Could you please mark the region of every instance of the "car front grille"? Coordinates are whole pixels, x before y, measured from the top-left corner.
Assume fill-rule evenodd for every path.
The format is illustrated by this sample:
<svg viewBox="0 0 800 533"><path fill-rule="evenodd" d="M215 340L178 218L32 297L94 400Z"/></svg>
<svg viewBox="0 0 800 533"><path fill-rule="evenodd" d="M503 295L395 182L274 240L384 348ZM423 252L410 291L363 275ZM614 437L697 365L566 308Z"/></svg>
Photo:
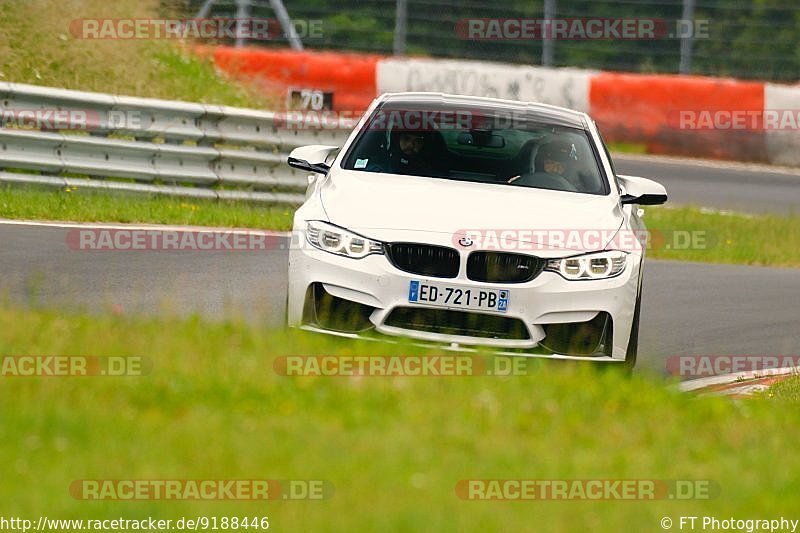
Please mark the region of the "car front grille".
<svg viewBox="0 0 800 533"><path fill-rule="evenodd" d="M502 316L453 310L422 308L399 307L394 309L384 321L384 325L404 329L451 335L485 338L519 340L525 340L531 338L528 329L520 319Z"/></svg>
<svg viewBox="0 0 800 533"><path fill-rule="evenodd" d="M534 256L516 253L481 251L470 253L467 263L467 277L474 281L494 283L524 283L537 277L542 271L546 264L545 260Z"/></svg>
<svg viewBox="0 0 800 533"><path fill-rule="evenodd" d="M426 276L449 278L454 278L458 275L460 263L459 253L455 249L442 246L414 243L404 243L391 243L387 245L388 258L395 267L406 272Z"/></svg>

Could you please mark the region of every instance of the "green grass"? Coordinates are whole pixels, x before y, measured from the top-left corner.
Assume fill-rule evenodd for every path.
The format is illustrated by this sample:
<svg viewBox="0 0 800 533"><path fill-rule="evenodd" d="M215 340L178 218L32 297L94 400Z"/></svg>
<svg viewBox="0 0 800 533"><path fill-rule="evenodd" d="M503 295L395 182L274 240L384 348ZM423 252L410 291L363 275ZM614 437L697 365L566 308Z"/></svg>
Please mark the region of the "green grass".
<svg viewBox="0 0 800 533"><path fill-rule="evenodd" d="M288 206L271 206L223 201L191 200L158 196L124 195L112 195L94 192L8 188L0 189L0 218L92 222L155 223L166 224L287 230L291 228L293 208Z"/></svg>
<svg viewBox="0 0 800 533"><path fill-rule="evenodd" d="M800 421L792 410L777 409L762 401L733 402L723 398L697 398L680 393L657 378L590 371L585 366L534 365L529 375L512 377L300 378L275 375L272 364L277 356L317 354L409 354L417 349L353 343L251 327L236 322L206 323L198 319L138 319L121 316L65 316L47 312L0 308L0 354L143 356L151 364L149 374L137 377L3 377L0 393L5 408L0 429L0 453L5 465L0 492L0 516L67 518L177 518L181 516L268 516L275 530L444 531L657 531L662 516L776 517L796 510L787 494L798 493L800 460L786 450L800 435ZM232 479L322 479L334 484L336 494L324 501L227 502L145 501L85 501L72 498L67 487L77 479ZM454 492L459 479L621 479L712 480L722 491L716 499L684 501L463 501Z"/></svg>
<svg viewBox="0 0 800 533"><path fill-rule="evenodd" d="M636 143L614 142L609 142L607 146L611 152L617 153L636 154L648 154L646 143Z"/></svg>
<svg viewBox="0 0 800 533"><path fill-rule="evenodd" d="M125 95L171 99L249 107L274 108L275 102L261 94L256 88L230 82L217 72L209 61L199 59L188 52L189 43L158 39L78 39L70 30L70 23L77 19L150 19L174 16L167 6L171 3L154 0L66 0L58 2L47 0L26 0L18 2L0 2L0 56L4 57L0 71L0 81L22 83Z"/></svg>
<svg viewBox="0 0 800 533"><path fill-rule="evenodd" d="M773 384L764 395L769 398L781 401L796 402L800 401L800 375L792 375Z"/></svg>
<svg viewBox="0 0 800 533"><path fill-rule="evenodd" d="M646 208L645 221L649 230L653 230L653 236L657 245L647 253L653 258L720 263L799 267L800 263L800 215L749 215L734 213L707 212L695 207L662 208Z"/></svg>

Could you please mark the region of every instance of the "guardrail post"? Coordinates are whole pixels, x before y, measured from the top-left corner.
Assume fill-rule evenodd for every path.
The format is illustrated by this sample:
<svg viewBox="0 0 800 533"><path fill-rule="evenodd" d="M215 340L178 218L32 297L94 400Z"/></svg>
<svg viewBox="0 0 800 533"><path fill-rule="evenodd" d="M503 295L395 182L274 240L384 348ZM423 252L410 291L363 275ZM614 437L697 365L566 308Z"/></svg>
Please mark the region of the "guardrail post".
<svg viewBox="0 0 800 533"><path fill-rule="evenodd" d="M393 47L394 55L404 55L406 50L407 30L407 0L397 0L396 9L396 16Z"/></svg>
<svg viewBox="0 0 800 533"><path fill-rule="evenodd" d="M236 16L236 36L235 45L238 49L243 46L245 41L243 34L246 27L252 27L251 22L245 27L245 22L249 17L250 0L236 0L237 9Z"/></svg>
<svg viewBox="0 0 800 533"><path fill-rule="evenodd" d="M692 30L689 35L680 34L680 57L679 72L682 74L689 74L691 71L694 24L691 25ZM694 21L695 0L683 0L683 6L681 30L683 30L685 25L690 21Z"/></svg>
<svg viewBox="0 0 800 533"><path fill-rule="evenodd" d="M545 22L542 26L542 58L541 62L542 66L552 66L554 61L554 42L552 38L552 22L555 17L557 7L556 0L544 0L543 18Z"/></svg>

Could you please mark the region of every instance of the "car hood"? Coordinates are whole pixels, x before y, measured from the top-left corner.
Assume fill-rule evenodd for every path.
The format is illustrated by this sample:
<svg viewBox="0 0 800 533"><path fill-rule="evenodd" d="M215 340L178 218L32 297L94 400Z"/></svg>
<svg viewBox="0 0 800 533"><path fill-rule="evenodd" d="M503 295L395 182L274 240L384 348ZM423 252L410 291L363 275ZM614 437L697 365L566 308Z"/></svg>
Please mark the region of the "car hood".
<svg viewBox="0 0 800 533"><path fill-rule="evenodd" d="M321 201L330 222L374 239L386 241L416 241L452 246L467 235L475 244L475 249L492 248L492 237L502 237L508 241L537 244L541 249L587 251L603 249L623 224L623 214L615 197L573 193L511 186L464 182L446 179L372 173L336 169L320 188ZM570 238L568 235L600 230L601 234L597 239Z"/></svg>

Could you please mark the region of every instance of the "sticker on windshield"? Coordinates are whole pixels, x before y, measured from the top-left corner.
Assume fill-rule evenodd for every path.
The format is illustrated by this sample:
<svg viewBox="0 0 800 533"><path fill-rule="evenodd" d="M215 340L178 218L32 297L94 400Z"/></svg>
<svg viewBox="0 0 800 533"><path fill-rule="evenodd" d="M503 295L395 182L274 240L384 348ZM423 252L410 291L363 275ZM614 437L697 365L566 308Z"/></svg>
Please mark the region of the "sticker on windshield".
<svg viewBox="0 0 800 533"><path fill-rule="evenodd" d="M369 159L356 159L354 166L355 169L365 168L367 166L368 160Z"/></svg>

